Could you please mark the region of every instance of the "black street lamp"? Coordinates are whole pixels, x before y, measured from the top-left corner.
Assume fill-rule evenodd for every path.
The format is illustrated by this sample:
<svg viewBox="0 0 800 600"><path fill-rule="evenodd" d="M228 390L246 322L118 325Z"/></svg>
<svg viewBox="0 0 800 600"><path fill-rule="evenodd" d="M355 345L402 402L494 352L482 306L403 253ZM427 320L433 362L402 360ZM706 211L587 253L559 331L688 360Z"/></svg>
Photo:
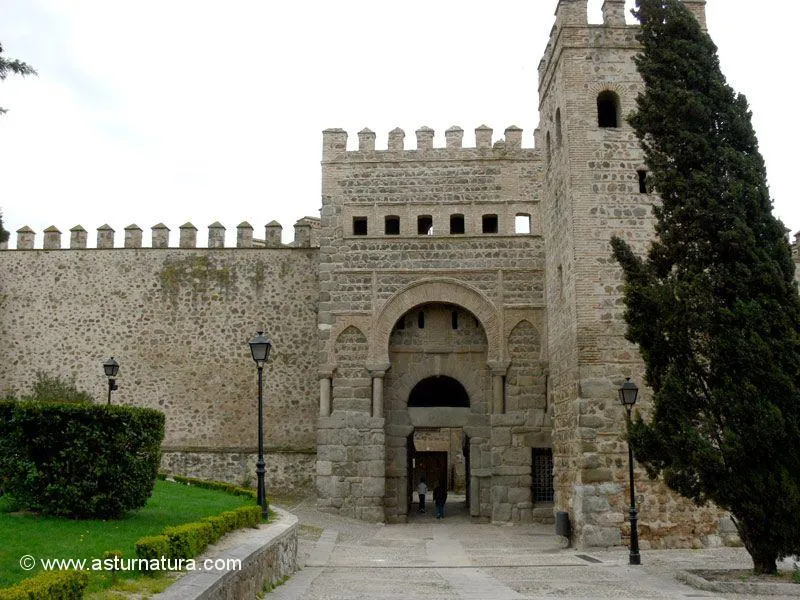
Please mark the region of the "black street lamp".
<svg viewBox="0 0 800 600"><path fill-rule="evenodd" d="M115 379L119 369L119 364L115 361L114 357L112 357L103 363L103 368L108 380L108 397L107 404L111 405L111 392L118 389Z"/></svg>
<svg viewBox="0 0 800 600"><path fill-rule="evenodd" d="M258 331L257 334L249 343L253 359L256 362L258 374L258 458L256 467L257 479L257 504L262 508L262 516L265 520L268 515L268 502L265 492L265 467L263 447L263 380L262 376L264 364L268 359L272 344L270 340L263 334L263 331Z"/></svg>
<svg viewBox="0 0 800 600"><path fill-rule="evenodd" d="M635 502L634 476L633 463L633 450L628 440L629 467L630 483L630 509L631 539L629 557L629 565L641 565L641 558L639 550L638 531L638 517ZM627 425L630 426L631 414L632 409L637 400L638 392L637 386L628 377L625 382L618 391L620 401L627 411Z"/></svg>

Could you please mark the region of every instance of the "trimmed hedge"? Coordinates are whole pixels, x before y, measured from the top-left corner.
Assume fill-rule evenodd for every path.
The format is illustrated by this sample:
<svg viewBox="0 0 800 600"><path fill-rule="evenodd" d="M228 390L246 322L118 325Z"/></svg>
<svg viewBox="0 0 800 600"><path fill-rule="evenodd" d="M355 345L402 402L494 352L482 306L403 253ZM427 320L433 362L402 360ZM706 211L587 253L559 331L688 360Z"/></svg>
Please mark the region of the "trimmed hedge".
<svg viewBox="0 0 800 600"><path fill-rule="evenodd" d="M234 510L224 512L215 517L207 517L200 521L164 529L161 535L140 538L136 543L136 556L141 559L155 559L159 560L163 557L170 559L188 559L193 558L203 552L208 544L217 542L224 534L234 530L249 527L257 528L261 520L261 506L242 506Z"/></svg>
<svg viewBox="0 0 800 600"><path fill-rule="evenodd" d="M121 518L126 511L143 507L152 492L159 464L164 433L164 413L151 409L125 406L4 401L0 406L0 492L11 494L25 506L46 514L82 518Z"/></svg>
<svg viewBox="0 0 800 600"><path fill-rule="evenodd" d="M167 537L169 542L169 555L173 558L193 558L202 552L208 545L211 541L213 534L212 526L207 522L200 522L188 523L183 525L167 528L163 530L163 535Z"/></svg>
<svg viewBox="0 0 800 600"><path fill-rule="evenodd" d="M83 596L83 592L88 583L88 573L81 571L43 571L30 578L24 580L9 588L0 589L0 600L80 600Z"/></svg>
<svg viewBox="0 0 800 600"><path fill-rule="evenodd" d="M175 475L172 480L183 484L202 488L226 492L234 495L247 496L253 498L257 498L257 494L256 490L251 489L238 486L229 483L216 481L208 481L194 478Z"/></svg>
<svg viewBox="0 0 800 600"><path fill-rule="evenodd" d="M137 557L141 559L154 559L159 560L163 557L169 557L169 540L166 535L158 535L156 536L149 536L143 537L136 541L135 545Z"/></svg>

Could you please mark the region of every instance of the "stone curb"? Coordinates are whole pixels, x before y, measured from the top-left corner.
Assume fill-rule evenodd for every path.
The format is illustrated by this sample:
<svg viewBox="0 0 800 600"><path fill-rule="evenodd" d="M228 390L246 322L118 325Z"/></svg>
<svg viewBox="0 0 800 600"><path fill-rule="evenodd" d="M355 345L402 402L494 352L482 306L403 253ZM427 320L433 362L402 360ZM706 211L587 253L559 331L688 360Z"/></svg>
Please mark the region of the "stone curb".
<svg viewBox="0 0 800 600"><path fill-rule="evenodd" d="M209 552L196 558L198 564L204 559L240 559L242 570L209 571L205 572L197 571L187 573L163 592L152 597L162 600L207 600L253 598L263 590L265 585L293 574L297 568L297 534L299 518L281 509L270 507L276 516L276 520L267 525L262 525L257 529L234 532L233 545L224 546L225 538L221 542L222 548L210 548Z"/></svg>
<svg viewBox="0 0 800 600"><path fill-rule="evenodd" d="M761 595L768 595L800 597L800 584L788 583L759 583L737 582L722 582L710 581L697 574L690 571L678 571L675 575L676 579L693 587L704 591L741 594L746 597Z"/></svg>

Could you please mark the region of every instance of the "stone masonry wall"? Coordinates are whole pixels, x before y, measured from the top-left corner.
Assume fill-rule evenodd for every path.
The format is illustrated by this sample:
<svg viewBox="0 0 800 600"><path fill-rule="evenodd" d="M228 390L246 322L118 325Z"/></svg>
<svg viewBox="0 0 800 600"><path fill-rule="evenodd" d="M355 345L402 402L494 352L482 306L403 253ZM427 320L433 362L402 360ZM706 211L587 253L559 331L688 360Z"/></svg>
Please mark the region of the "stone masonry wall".
<svg viewBox="0 0 800 600"><path fill-rule="evenodd" d="M175 472L242 483L255 478L251 455L256 452L257 422L257 376L247 343L255 331L263 328L274 342L273 351L265 371L265 440L270 488L284 490L311 483L306 468L316 444L317 387L314 333L316 327L318 250L309 248L167 249L3 250L0 259L0 392L28 393L39 371L75 380L99 402L106 402L107 386L101 363L112 355L119 363L118 390L113 393L112 403L157 408L167 413L164 466Z"/></svg>
<svg viewBox="0 0 800 600"><path fill-rule="evenodd" d="M610 240L613 235L623 236L638 252L644 252L653 234L652 204L658 199L639 190L639 170L644 168L638 140L623 118L632 110L641 84L631 57L638 51L635 26L624 25L623 2L606 2L606 24L587 26L586 0L563 0L558 4L556 24L544 59L540 66L541 132L549 148L547 181L549 201L544 219L548 261L547 278L549 309L550 360L554 373L555 432L554 443L558 510L569 510L579 545L619 545L627 534L627 447L624 440L624 411L617 402L616 391L626 376L643 385L643 365L635 347L625 340L621 271L611 257ZM719 512L713 508L699 509L669 494L661 484L650 482L643 470L637 469L637 492L643 495L639 519L645 545L683 546L700 544L717 530ZM597 98L603 92L617 96L617 127L599 127ZM647 392L640 395L641 410L648 412ZM557 307L566 305L569 315L560 314Z"/></svg>
<svg viewBox="0 0 800 600"><path fill-rule="evenodd" d="M471 445L473 514L489 519L493 514L493 478L499 478L496 499L510 508L498 518L512 519L508 490L518 488L528 495L522 502L522 491L510 493L516 503L530 513L530 446L526 453L512 445L529 443L532 430L540 431L544 421L544 401L538 402L541 414L535 427L525 414L534 410L532 396L543 393L542 349L520 351L508 389L518 415L498 424L506 433L493 440L490 413L503 410L504 378L510 359L506 341L513 327L525 319L541 327L544 308L544 258L539 209L541 162L539 152L521 147L521 130L510 126L502 139L493 144L491 129L477 128L475 148L462 147L463 130L454 127L445 132L446 148L434 148L434 131L423 127L416 132L417 149L405 150L402 130L390 132L387 150L376 150L372 131L359 132L359 151L346 152L346 132L328 129L323 136L323 203L320 239L320 358L323 389L332 384L332 419L343 406L337 399L336 387L359 391L360 404L347 407L353 414L344 421L370 419L368 427L380 426L384 436L386 457L384 510L388 520L404 520L408 493L407 440L415 424L407 406L409 392L422 378L441 373L457 378L468 390L471 405L467 417L454 410L434 413L443 421L436 426L463 426ZM378 347L372 334L364 369L352 375L352 384L342 381L344 372L353 368L340 351L341 335L353 327L365 332L392 331L396 322L382 322L382 309L423 282L433 282L427 288L432 295L419 294L418 303L401 316L410 324L406 331L397 330ZM476 319L458 297L463 292L486 307L481 317L493 321L489 348L463 339L468 329L459 330L454 340L450 320L453 305L469 320ZM317 471L320 496L345 484L356 485L349 475L353 468L323 458L321 449ZM432 321L419 339L413 324L420 306ZM375 445L375 432L361 431L365 445ZM517 233L517 219L529 222L531 230ZM364 372L371 376L372 403L364 381ZM375 414L376 389L382 405L380 414ZM328 419L320 418L321 436ZM345 506L349 500L342 498L333 502ZM321 505L330 507L330 500L321 498ZM432 327L438 314L441 327ZM533 392L521 389L532 382ZM437 294L446 287L453 293Z"/></svg>

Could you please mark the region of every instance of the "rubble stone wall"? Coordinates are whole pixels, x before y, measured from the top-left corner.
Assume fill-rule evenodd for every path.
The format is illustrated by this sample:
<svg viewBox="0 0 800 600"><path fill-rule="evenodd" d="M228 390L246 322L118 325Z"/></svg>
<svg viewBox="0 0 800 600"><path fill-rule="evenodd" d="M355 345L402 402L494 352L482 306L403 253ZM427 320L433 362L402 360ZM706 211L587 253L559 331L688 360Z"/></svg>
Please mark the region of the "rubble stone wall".
<svg viewBox="0 0 800 600"><path fill-rule="evenodd" d="M318 295L316 249L133 249L109 249L0 251L0 392L20 396L30 392L38 371L76 381L77 386L90 392L97 402L106 402L107 384L101 364L112 355L121 364L112 403L156 408L166 413L165 464L177 473L241 482L247 477L244 456L257 452L257 372L247 344L256 330L265 330L274 342L264 378L265 447L276 455L267 461L271 488L292 488L309 477L297 477L316 445L317 398L315 336ZM200 455L208 463L205 475L195 466Z"/></svg>

